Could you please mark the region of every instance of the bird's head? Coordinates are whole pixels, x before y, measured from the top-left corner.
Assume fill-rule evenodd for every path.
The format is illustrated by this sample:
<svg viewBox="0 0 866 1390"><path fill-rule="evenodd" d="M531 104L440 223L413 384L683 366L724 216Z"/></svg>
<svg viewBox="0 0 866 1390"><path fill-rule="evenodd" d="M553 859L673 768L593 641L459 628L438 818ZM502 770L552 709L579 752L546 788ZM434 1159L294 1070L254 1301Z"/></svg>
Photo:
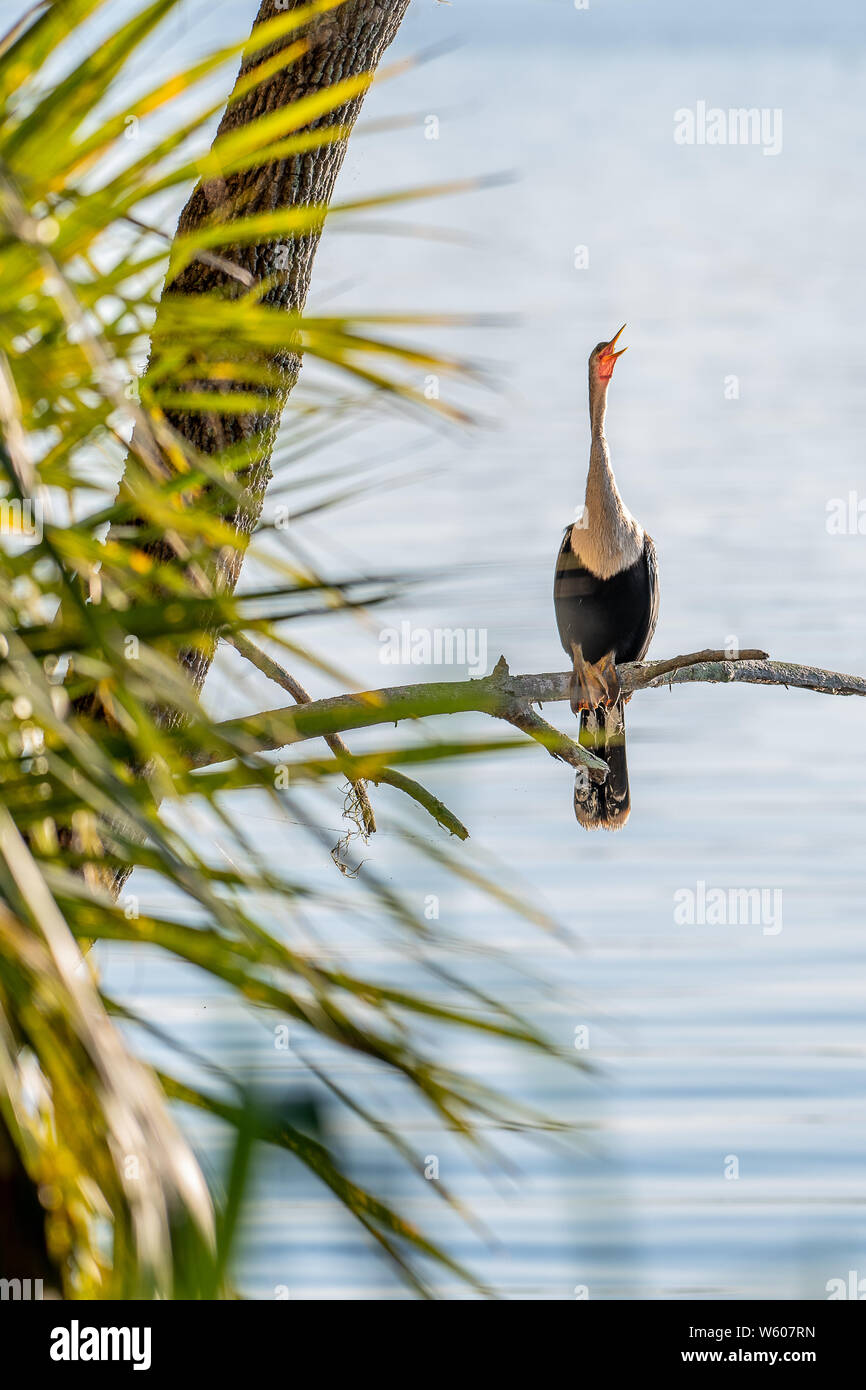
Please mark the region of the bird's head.
<svg viewBox="0 0 866 1390"><path fill-rule="evenodd" d="M591 377L606 383L611 379L616 361L628 348L624 348L615 352L615 346L625 328L625 324L610 341L597 344L590 356L589 363Z"/></svg>

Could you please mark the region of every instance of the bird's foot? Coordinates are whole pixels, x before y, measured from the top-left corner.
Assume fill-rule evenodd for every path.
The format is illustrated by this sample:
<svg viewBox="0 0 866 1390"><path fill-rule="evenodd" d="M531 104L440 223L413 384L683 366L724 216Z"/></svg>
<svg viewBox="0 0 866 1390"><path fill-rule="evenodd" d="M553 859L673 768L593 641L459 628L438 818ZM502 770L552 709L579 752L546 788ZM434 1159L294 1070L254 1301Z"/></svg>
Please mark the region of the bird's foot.
<svg viewBox="0 0 866 1390"><path fill-rule="evenodd" d="M584 710L593 710L607 701L607 687L600 673L599 666L586 662L580 644L572 644L573 660L573 670L569 687L570 703L573 713L577 714Z"/></svg>
<svg viewBox="0 0 866 1390"><path fill-rule="evenodd" d="M613 651L609 651L597 664L595 668L607 694L601 703L608 707L615 705L621 696L621 685L616 669Z"/></svg>
<svg viewBox="0 0 866 1390"><path fill-rule="evenodd" d="M595 664L588 663L583 656L580 644L572 644L574 666L570 684L570 702L572 711L576 714L584 710L592 710L602 706L609 708L616 704L621 694L621 686L616 668L613 650L608 652Z"/></svg>

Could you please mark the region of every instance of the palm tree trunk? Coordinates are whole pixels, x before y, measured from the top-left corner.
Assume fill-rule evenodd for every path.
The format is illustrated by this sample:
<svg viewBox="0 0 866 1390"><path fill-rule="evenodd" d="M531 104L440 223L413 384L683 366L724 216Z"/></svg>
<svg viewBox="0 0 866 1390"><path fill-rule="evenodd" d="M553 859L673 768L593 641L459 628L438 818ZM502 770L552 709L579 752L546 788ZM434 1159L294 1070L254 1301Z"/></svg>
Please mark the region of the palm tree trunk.
<svg viewBox="0 0 866 1390"><path fill-rule="evenodd" d="M304 310L321 229L283 241L240 246L231 244L230 219L301 206L327 208L346 152L347 141L364 101L363 93L303 129L337 125L345 129L347 138L197 186L178 220L178 236L216 222L228 221L226 241L219 249L219 258L193 260L166 288L165 295L236 294L238 281L215 260L227 261L255 282L273 276L275 281L262 302L294 313ZM220 137L289 104L352 77L374 72L398 29L410 0L348 0L314 20L302 35L309 44L308 53L235 102L230 102L219 125ZM271 392L273 406L263 415L174 410L166 413L171 426L198 450L210 455L238 445L254 444L254 461L244 477L244 501L227 516L239 540L234 552L218 559L221 581L233 590L239 576L245 544L258 520L270 477L270 459L284 404L298 378L299 358L287 349L265 364L278 373L280 386ZM212 650L184 653L184 662L197 689L202 686L213 656ZM304 0L263 0L255 24L304 6ZM239 77L297 36L293 35L274 48L243 61ZM156 548L161 561L172 558L163 545Z"/></svg>

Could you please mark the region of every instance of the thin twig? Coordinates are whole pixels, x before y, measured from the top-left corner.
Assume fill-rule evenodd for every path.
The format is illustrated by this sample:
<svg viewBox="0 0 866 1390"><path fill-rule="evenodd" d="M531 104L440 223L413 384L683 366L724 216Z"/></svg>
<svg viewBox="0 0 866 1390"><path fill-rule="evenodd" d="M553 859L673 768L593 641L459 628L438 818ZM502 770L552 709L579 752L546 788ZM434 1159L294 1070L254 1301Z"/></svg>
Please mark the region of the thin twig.
<svg viewBox="0 0 866 1390"><path fill-rule="evenodd" d="M204 250L200 250L194 254L194 259L226 274L248 288L254 287L256 283L255 277L243 267L215 253ZM146 222L129 213L124 213L124 221L144 232L169 242L173 239L167 232Z"/></svg>
<svg viewBox="0 0 866 1390"><path fill-rule="evenodd" d="M706 663L754 661L767 661L768 653L759 649L747 649L734 655L727 650L705 649L699 652L650 663L633 663L633 667L651 666L655 676L660 676L668 672Z"/></svg>
<svg viewBox="0 0 866 1390"><path fill-rule="evenodd" d="M511 709L505 708L496 715L526 733L544 747L551 756L575 767L585 767L604 776L607 772L607 765L603 760L543 719L528 704L515 702Z"/></svg>
<svg viewBox="0 0 866 1390"><path fill-rule="evenodd" d="M448 807L419 783L392 768L384 768L370 778L377 784L385 783L403 792L429 812L434 819L452 834L463 840L469 839L469 831Z"/></svg>
<svg viewBox="0 0 866 1390"><path fill-rule="evenodd" d="M312 703L312 698L303 686L268 655L242 634L227 634L225 638L239 653L265 675L286 690L298 704L306 705ZM347 774L356 803L358 813L367 836L376 832L375 814L363 779L354 779ZM344 755L351 756L349 748L338 733L325 735L325 742L341 763Z"/></svg>

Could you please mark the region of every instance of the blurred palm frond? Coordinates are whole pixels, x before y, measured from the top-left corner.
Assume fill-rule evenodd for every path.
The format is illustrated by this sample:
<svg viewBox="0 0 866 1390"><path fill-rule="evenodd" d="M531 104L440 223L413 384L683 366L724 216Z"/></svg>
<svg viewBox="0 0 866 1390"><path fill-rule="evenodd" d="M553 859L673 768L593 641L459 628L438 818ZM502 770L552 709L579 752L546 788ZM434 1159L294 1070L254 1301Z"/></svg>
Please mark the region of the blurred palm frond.
<svg viewBox="0 0 866 1390"><path fill-rule="evenodd" d="M199 702L179 656L251 631L318 669L335 669L331 652L308 651L286 628L298 616L379 602L400 587L400 576L322 578L301 561L262 551L272 582L236 596L220 585L213 558L239 546L233 516L255 459L256 439L215 452L196 451L170 424L172 411L249 415L271 412L281 385L272 366L275 353L318 359L343 379L290 419L282 446L288 458L311 458L317 432L339 429L348 403L392 403L459 422L466 412L425 398L411 383L419 369L474 379L472 366L388 336L441 323L442 316L308 316L286 313L263 301L268 284L232 272L231 248L250 240L286 241L320 227L326 210L314 207L243 217L171 241L162 226L173 191L345 137L324 119L369 80L354 79L200 148L217 110L207 86L242 50L266 55L241 79L244 92L304 52L303 24L339 0L291 11L137 96L131 117L117 95L178 0L154 0L97 43L88 32L101 0L57 0L31 9L0 43L0 778L0 1110L45 1209L49 1252L67 1297L220 1296L226 1289L252 1144L265 1142L288 1149L327 1186L419 1292L431 1292L430 1267L472 1277L384 1202L349 1179L332 1153L224 1076L220 1089L151 1068L130 1049L125 1008L107 997L78 950L93 941L124 941L194 967L237 1000L400 1075L442 1123L478 1145L481 1116L512 1125L533 1117L441 1063L418 1021L554 1051L529 1022L447 973L430 966L428 989L398 989L346 968L310 938L311 913L334 905L295 862L275 868L248 842L242 798L256 793L301 823L327 863L327 846L297 796L304 785L380 778L448 829L463 827L392 764L479 755L503 744L429 739L421 749L375 748L358 757L305 756L292 764L290 787L277 786L274 764L240 723L217 722ZM415 960L420 943L446 952L449 941L371 869L332 895L340 909L389 932ZM168 1101L206 1111L237 1134L233 1158L215 1216L197 1162L169 1114ZM194 297L162 295L163 284L198 256L225 269L229 292ZM536 921L539 912L436 847L431 859ZM112 892L137 868L173 906L162 914ZM195 829L197 814L235 851L221 857Z"/></svg>

